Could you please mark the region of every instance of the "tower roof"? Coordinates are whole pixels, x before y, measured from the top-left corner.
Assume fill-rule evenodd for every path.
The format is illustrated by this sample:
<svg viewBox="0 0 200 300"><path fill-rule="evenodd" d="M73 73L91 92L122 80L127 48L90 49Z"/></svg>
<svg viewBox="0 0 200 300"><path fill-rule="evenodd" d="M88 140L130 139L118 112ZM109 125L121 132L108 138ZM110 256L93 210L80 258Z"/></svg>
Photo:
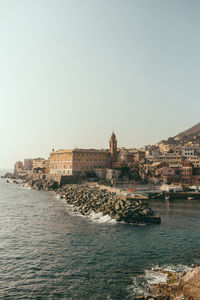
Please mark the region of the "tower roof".
<svg viewBox="0 0 200 300"><path fill-rule="evenodd" d="M116 140L116 136L114 132L114 130L111 135L110 141L111 140Z"/></svg>

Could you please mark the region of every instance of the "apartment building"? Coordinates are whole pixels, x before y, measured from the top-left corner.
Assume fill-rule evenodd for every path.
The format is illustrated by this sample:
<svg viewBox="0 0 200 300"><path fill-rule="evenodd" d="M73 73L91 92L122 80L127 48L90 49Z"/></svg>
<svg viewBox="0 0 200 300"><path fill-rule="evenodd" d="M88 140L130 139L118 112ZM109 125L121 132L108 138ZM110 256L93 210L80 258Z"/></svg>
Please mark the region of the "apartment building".
<svg viewBox="0 0 200 300"><path fill-rule="evenodd" d="M187 161L191 162L193 166L193 167L198 168L200 167L200 156L193 155L195 156L191 156L187 158Z"/></svg>
<svg viewBox="0 0 200 300"><path fill-rule="evenodd" d="M186 158L197 155L200 155L200 146L198 145L189 145L187 146L183 146L182 149L182 155Z"/></svg>
<svg viewBox="0 0 200 300"><path fill-rule="evenodd" d="M36 158L32 160L32 168L35 169L43 169L48 168L49 164L48 160L46 160L43 158Z"/></svg>
<svg viewBox="0 0 200 300"><path fill-rule="evenodd" d="M169 154L164 154L157 157L157 160L161 162L165 162L169 167L174 168L180 168L182 165L182 156L178 154L174 153L167 153Z"/></svg>

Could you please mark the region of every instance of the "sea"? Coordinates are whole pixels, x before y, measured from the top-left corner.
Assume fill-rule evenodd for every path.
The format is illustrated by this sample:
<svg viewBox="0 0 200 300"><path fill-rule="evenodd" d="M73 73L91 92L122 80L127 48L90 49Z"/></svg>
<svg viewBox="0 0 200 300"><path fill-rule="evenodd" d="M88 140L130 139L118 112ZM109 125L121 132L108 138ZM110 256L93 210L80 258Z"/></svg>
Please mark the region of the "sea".
<svg viewBox="0 0 200 300"><path fill-rule="evenodd" d="M73 207L69 205L55 193L51 192L38 191L19 185L6 183L6 179L0 179L0 299L110 299L132 299L137 295L148 295L150 283L166 282L166 275L155 271L158 268L174 271L186 271L196 265L200 264L200 200L153 200L149 202L149 206L160 215L162 220L161 224L146 225L142 224L136 225L121 224L105 216L93 214L88 217L83 216L74 211Z"/></svg>

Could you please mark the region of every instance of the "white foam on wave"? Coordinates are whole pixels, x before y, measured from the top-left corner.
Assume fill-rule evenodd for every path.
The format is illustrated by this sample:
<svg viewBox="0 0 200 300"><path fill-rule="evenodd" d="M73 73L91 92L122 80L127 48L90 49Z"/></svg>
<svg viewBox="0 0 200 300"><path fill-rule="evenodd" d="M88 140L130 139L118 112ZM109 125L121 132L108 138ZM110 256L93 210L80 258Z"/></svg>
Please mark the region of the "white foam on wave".
<svg viewBox="0 0 200 300"><path fill-rule="evenodd" d="M31 190L31 187L29 186L24 185L23 187L22 185L23 188L27 190Z"/></svg>
<svg viewBox="0 0 200 300"><path fill-rule="evenodd" d="M158 271L150 270L152 269L148 270L145 270L143 274L132 278L132 283L128 288L127 290L134 296L149 296L149 287L151 284L166 283L167 281L167 274L159 273Z"/></svg>
<svg viewBox="0 0 200 300"><path fill-rule="evenodd" d="M186 265L178 264L179 265L174 266L176 265L166 265L162 266L162 270L164 270L170 272L186 272L192 270L192 267Z"/></svg>
<svg viewBox="0 0 200 300"><path fill-rule="evenodd" d="M65 203L67 209L70 214L70 215L84 217L84 218L86 217L90 219L92 221L96 223L104 223L115 224L118 222L114 219L113 219L108 215L103 215L102 213L98 213L92 212L88 215L86 215L86 216L80 213L76 207L71 204L68 204L65 198L61 198L61 195L57 194L55 196L56 199L61 200Z"/></svg>
<svg viewBox="0 0 200 300"><path fill-rule="evenodd" d="M141 276L133 277L132 279L133 283L129 286L127 287L127 291L133 296L148 296L149 294L149 290L146 282L143 277L143 276L139 275Z"/></svg>
<svg viewBox="0 0 200 300"><path fill-rule="evenodd" d="M102 213L98 213L92 212L88 215L84 215L80 213L76 207L71 204L68 204L65 198L61 198L61 195L57 194L55 196L56 199L61 200L65 203L65 205L69 214L73 216L77 216L85 218L88 218L92 221L96 223L104 223L115 224L118 222L114 219L113 219L108 215L103 215Z"/></svg>
<svg viewBox="0 0 200 300"><path fill-rule="evenodd" d="M118 222L114 219L113 219L108 215L103 215L102 213L98 213L92 212L88 217L93 221L97 223L108 223L115 224Z"/></svg>
<svg viewBox="0 0 200 300"><path fill-rule="evenodd" d="M146 280L148 284L152 284L165 283L167 282L167 274L165 273L160 273L159 271L149 270L145 270L145 274L144 277Z"/></svg>

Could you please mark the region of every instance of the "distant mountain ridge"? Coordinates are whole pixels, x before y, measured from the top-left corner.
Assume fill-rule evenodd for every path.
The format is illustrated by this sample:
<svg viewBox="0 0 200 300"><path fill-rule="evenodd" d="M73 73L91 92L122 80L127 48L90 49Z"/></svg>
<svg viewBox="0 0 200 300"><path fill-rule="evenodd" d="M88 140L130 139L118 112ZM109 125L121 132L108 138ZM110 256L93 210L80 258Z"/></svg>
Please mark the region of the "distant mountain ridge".
<svg viewBox="0 0 200 300"><path fill-rule="evenodd" d="M186 138L194 136L200 136L200 122L190 128L176 135L174 138L178 138L177 137L181 139L185 138L184 137Z"/></svg>

